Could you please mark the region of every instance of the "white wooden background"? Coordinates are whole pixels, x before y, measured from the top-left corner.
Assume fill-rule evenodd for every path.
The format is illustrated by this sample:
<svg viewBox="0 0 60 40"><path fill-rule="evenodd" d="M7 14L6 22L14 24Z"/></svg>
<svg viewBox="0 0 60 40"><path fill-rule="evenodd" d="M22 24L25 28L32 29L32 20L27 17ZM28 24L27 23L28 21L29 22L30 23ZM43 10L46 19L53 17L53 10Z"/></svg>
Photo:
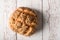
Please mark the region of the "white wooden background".
<svg viewBox="0 0 60 40"><path fill-rule="evenodd" d="M0 40L60 40L60 0L0 0ZM36 14L40 15L40 18L39 18L41 21L38 21L41 22L40 28L41 27L41 30L39 30L40 31L29 37L25 37L25 36L23 36L16 33L11 30L8 25L8 19L10 14L18 7L25 6L25 7L30 7L30 8L36 9L36 10L40 11L41 13L39 14L39 13ZM43 20L43 21L42 21ZM42 24L43 23L43 24Z"/></svg>

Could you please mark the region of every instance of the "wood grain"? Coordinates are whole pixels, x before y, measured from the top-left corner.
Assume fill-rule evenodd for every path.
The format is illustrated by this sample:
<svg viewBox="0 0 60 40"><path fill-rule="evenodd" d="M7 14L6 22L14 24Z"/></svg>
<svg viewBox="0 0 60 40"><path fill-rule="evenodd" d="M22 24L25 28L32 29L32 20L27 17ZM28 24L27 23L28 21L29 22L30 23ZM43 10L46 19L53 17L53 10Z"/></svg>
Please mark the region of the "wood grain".
<svg viewBox="0 0 60 40"><path fill-rule="evenodd" d="M44 25L47 25L43 27L45 27L43 33L43 40L60 40L59 36L60 38L59 32L60 34L60 25L59 27L60 21L60 15L59 17L60 13L60 0L43 0L43 9L44 15L47 15L45 16L46 18L45 17L46 20Z"/></svg>
<svg viewBox="0 0 60 40"><path fill-rule="evenodd" d="M8 24L10 23L8 23L9 17L13 11L14 10L16 9L16 1L14 0L4 0L4 40L16 40L16 33L11 30Z"/></svg>
<svg viewBox="0 0 60 40"><path fill-rule="evenodd" d="M50 31L49 40L60 40L60 0L52 0L54 1L50 0L49 0L50 8L50 12L49 10L50 14L50 20L49 18L50 22Z"/></svg>
<svg viewBox="0 0 60 40"><path fill-rule="evenodd" d="M43 40L49 40L49 33L50 35L49 31L50 23L49 24L50 20L49 22L50 17L50 13L49 12L50 8L49 4L49 0L43 0Z"/></svg>

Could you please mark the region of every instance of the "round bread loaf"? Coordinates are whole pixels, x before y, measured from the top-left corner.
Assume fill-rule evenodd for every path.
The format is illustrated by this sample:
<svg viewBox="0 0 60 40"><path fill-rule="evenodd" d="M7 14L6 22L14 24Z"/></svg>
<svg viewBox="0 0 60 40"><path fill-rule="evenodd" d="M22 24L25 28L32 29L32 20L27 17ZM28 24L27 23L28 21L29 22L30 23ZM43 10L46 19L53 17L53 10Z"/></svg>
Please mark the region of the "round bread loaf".
<svg viewBox="0 0 60 40"><path fill-rule="evenodd" d="M32 34L33 33L34 33L36 25L37 25L37 16L35 12L31 9L26 7L20 7L18 8L14 11L10 17L9 22L10 28L14 31L20 34L22 34L28 36Z"/></svg>

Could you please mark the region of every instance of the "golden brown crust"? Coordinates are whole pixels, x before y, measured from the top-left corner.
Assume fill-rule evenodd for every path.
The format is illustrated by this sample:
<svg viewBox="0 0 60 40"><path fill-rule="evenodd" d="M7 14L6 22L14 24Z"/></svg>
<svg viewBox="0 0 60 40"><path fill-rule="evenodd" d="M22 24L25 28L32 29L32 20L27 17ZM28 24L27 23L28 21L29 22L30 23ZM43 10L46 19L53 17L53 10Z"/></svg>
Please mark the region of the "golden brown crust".
<svg viewBox="0 0 60 40"><path fill-rule="evenodd" d="M37 17L35 13L35 12L30 9L26 7L20 7L11 15L9 23L10 23L10 26L12 30L20 34L27 35L25 36L31 35L34 31L34 29L37 23Z"/></svg>

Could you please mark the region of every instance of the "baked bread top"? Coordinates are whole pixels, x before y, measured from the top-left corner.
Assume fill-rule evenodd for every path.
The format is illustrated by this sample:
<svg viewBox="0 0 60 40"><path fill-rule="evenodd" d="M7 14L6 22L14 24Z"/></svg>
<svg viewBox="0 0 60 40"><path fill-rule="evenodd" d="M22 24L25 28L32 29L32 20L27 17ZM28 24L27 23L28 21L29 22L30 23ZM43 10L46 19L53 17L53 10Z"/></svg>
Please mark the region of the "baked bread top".
<svg viewBox="0 0 60 40"><path fill-rule="evenodd" d="M10 17L9 21L10 27L12 30L20 34L22 34L28 36L32 34L33 33L34 33L35 28L37 24L37 16L35 12L31 9L26 7L20 7L18 8L14 11Z"/></svg>

